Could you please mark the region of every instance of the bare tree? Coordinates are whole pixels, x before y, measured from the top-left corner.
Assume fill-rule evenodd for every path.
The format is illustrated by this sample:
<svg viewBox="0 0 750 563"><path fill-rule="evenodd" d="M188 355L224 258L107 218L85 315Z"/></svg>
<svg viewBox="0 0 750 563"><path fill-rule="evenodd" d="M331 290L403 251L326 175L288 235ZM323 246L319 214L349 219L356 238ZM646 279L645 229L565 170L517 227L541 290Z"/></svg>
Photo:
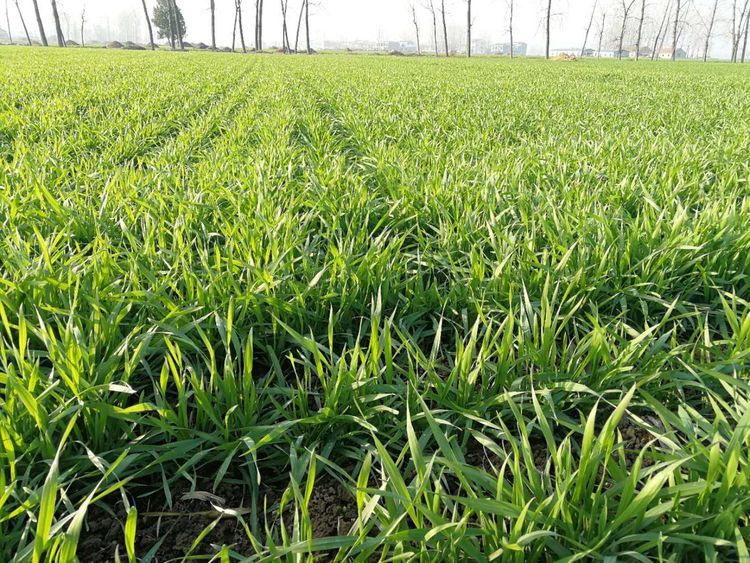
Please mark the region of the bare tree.
<svg viewBox="0 0 750 563"><path fill-rule="evenodd" d="M306 39L307 54L312 54L312 51L310 37L309 9L309 0L305 0L305 17Z"/></svg>
<svg viewBox="0 0 750 563"><path fill-rule="evenodd" d="M552 0L547 0L546 23L546 35L545 56L546 60L550 58L550 29L552 13Z"/></svg>
<svg viewBox="0 0 750 563"><path fill-rule="evenodd" d="M237 9L237 5L236 0L235 1L234 21L233 25L232 44L232 49L231 47L232 52L235 52L236 48L236 39L237 29L238 17L239 13Z"/></svg>
<svg viewBox="0 0 750 563"><path fill-rule="evenodd" d="M733 64L736 60L737 43L738 39L737 18L737 12L738 0L733 0L732 7L732 20L731 24L732 42L732 50L730 59Z"/></svg>
<svg viewBox="0 0 750 563"><path fill-rule="evenodd" d="M176 27L175 25L176 15L173 10L171 0L167 0L167 9L169 28L169 40L172 51L176 49Z"/></svg>
<svg viewBox="0 0 750 563"><path fill-rule="evenodd" d="M36 17L39 30L40 36L42 43L45 47L48 46L48 43L44 28L41 17L38 5L38 0L32 0L35 10Z"/></svg>
<svg viewBox="0 0 750 563"><path fill-rule="evenodd" d="M642 38L643 36L643 28L645 19L646 9L646 0L642 0L640 18L639 18L637 35L636 44L636 54L635 58L637 62L640 60Z"/></svg>
<svg viewBox="0 0 750 563"><path fill-rule="evenodd" d="M665 9L661 23L656 35L651 59L652 61L656 59L660 50L660 40L663 44L663 39L666 34L667 30L667 23L671 12L672 2L670 1L665 7Z"/></svg>
<svg viewBox="0 0 750 563"><path fill-rule="evenodd" d="M731 60L733 63L738 61L740 43L743 37L743 27L746 15L750 6L750 0L745 0L738 17L738 0L734 0L732 8L732 47Z"/></svg>
<svg viewBox="0 0 750 563"><path fill-rule="evenodd" d="M472 36L471 38L472 20L471 14L472 4L472 0L467 0L467 57L471 57L471 44Z"/></svg>
<svg viewBox="0 0 750 563"><path fill-rule="evenodd" d="M676 6L675 13L673 34L672 49L671 57L673 62L676 61L677 47L679 36L679 28L681 12L683 5L682 0L676 0Z"/></svg>
<svg viewBox="0 0 750 563"><path fill-rule="evenodd" d="M262 39L263 33L262 26L263 28L263 16L264 0L256 0L255 35L255 48L258 52L263 50L263 43Z"/></svg>
<svg viewBox="0 0 750 563"><path fill-rule="evenodd" d="M668 36L669 28L670 24L669 19L665 25L663 33L661 36L660 41L658 45L658 52L661 53L664 51L664 46ZM669 15L671 18L672 9L672 5L670 2L669 9Z"/></svg>
<svg viewBox="0 0 750 563"><path fill-rule="evenodd" d="M416 13L416 9L413 1L410 6L411 10L413 24L415 28L416 41L417 51L418 55L421 55L421 48L419 27L417 18Z"/></svg>
<svg viewBox="0 0 750 563"><path fill-rule="evenodd" d="M81 47L85 47L84 30L86 19L86 7L85 2L82 9L81 16L80 33Z"/></svg>
<svg viewBox="0 0 750 563"><path fill-rule="evenodd" d="M716 16L718 10L719 0L714 0L713 8L708 22L706 25L704 21L706 29L706 35L703 53L703 61L707 62L709 54L710 48L710 44L713 31L715 26Z"/></svg>
<svg viewBox="0 0 750 563"><path fill-rule="evenodd" d="M51 0L51 3L56 30L58 47L66 47L65 40L63 34L58 11L57 6L56 0Z"/></svg>
<svg viewBox="0 0 750 563"><path fill-rule="evenodd" d="M242 0L236 0L235 4L236 8L236 20L238 23L239 34L243 53L247 52L246 46L244 38L244 34L242 14Z"/></svg>
<svg viewBox="0 0 750 563"><path fill-rule="evenodd" d="M216 49L216 25L215 18L215 0L210 0L210 5L211 27L211 40L212 38L211 48L214 52Z"/></svg>
<svg viewBox="0 0 750 563"><path fill-rule="evenodd" d="M435 57L439 56L439 48L437 34L437 17L435 8L433 0L429 0L429 2L426 6L430 11L432 16L433 28L433 41L435 53Z"/></svg>
<svg viewBox="0 0 750 563"><path fill-rule="evenodd" d="M280 0L280 4L282 16L282 45L284 53L289 53L290 49L288 32L287 21L287 14L288 0Z"/></svg>
<svg viewBox="0 0 750 563"><path fill-rule="evenodd" d="M9 13L8 0L5 0L5 13L6 17L7 31L9 39L11 45L14 43L13 40L10 22Z"/></svg>
<svg viewBox="0 0 750 563"><path fill-rule="evenodd" d="M588 25L586 29L585 36L583 44L581 51L581 59L585 56L586 49L591 28L592 28L593 23L598 3L598 0L594 0L594 1L589 21Z"/></svg>
<svg viewBox="0 0 750 563"><path fill-rule="evenodd" d="M629 2L626 0L621 0L622 7L623 11L623 15L621 28L619 37L618 52L618 59L621 60L622 56L624 40L629 15L634 5L636 0L630 0Z"/></svg>
<svg viewBox="0 0 750 563"><path fill-rule="evenodd" d="M142 4L149 34L149 37L151 50L155 50L155 45L152 25L147 6L145 0L142 0Z"/></svg>
<svg viewBox="0 0 750 563"><path fill-rule="evenodd" d="M182 32L182 28L180 24L180 11L177 5L176 0L171 0L171 3L174 14L174 18L173 19L175 27L175 33L179 46L180 50L184 50L183 36Z"/></svg>
<svg viewBox="0 0 750 563"><path fill-rule="evenodd" d="M302 2L300 6L300 10L297 27L294 51L298 53L298 48L301 28L306 2L306 0L302 0Z"/></svg>
<svg viewBox="0 0 750 563"><path fill-rule="evenodd" d="M743 45L741 57L740 61L744 64L746 56L748 41L748 35L750 35L750 10L746 10L745 20L744 35Z"/></svg>
<svg viewBox="0 0 750 563"><path fill-rule="evenodd" d="M597 58L601 58L602 45L603 41L603 37L605 32L606 18L607 14L606 11L602 11L602 17L599 30L599 34L597 54Z"/></svg>
<svg viewBox="0 0 750 563"><path fill-rule="evenodd" d="M32 45L32 41L29 34L21 8L20 10L19 0L15 0L15 4L22 24L23 29L27 39L28 45L30 46Z"/></svg>
<svg viewBox="0 0 750 563"><path fill-rule="evenodd" d="M442 25L443 25L444 40L445 56L449 58L449 51L447 31L446 13L445 6L445 0L441 0Z"/></svg>
<svg viewBox="0 0 750 563"><path fill-rule="evenodd" d="M509 29L510 51L510 58L513 59L514 57L514 4L515 4L514 0L509 0Z"/></svg>

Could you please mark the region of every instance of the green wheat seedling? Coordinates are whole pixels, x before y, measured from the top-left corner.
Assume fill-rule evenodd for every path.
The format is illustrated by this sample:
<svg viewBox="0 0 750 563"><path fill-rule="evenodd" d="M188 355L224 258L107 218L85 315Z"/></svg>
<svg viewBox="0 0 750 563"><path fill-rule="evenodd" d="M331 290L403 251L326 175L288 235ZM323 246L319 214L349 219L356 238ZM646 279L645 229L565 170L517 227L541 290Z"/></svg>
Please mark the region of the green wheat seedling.
<svg viewBox="0 0 750 563"><path fill-rule="evenodd" d="M0 51L0 473L0 560L7 561L559 561L750 561L750 75L737 65L554 63L535 61L399 59L373 56L236 57L205 53L53 52L9 47Z"/></svg>

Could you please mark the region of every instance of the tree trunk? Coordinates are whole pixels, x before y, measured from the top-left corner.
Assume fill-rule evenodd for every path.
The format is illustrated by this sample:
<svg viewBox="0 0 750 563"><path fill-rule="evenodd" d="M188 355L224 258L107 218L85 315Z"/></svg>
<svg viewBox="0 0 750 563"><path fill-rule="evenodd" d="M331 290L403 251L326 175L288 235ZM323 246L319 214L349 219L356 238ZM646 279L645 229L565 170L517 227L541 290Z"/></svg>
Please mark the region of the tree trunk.
<svg viewBox="0 0 750 563"><path fill-rule="evenodd" d="M421 45L420 40L419 27L416 15L416 10L414 4L411 5L413 23L415 28L416 38L417 51L418 55L421 55Z"/></svg>
<svg viewBox="0 0 750 563"><path fill-rule="evenodd" d="M654 46L651 59L653 61L657 58L660 50L660 41L666 32L666 26L669 16L671 9L671 1L665 8L664 15L655 39Z"/></svg>
<svg viewBox="0 0 750 563"><path fill-rule="evenodd" d="M602 12L602 19L600 28L599 32L599 36L597 54L597 58L600 59L601 57L601 52L603 40L603 36L605 32L606 16L606 12Z"/></svg>
<svg viewBox="0 0 750 563"><path fill-rule="evenodd" d="M619 60L622 60L622 55L624 43L624 38L627 26L627 22L631 9L634 4L635 0L632 0L628 6L625 1L626 0L622 0L623 14L623 18L621 30L619 38L618 57Z"/></svg>
<svg viewBox="0 0 750 563"><path fill-rule="evenodd" d="M471 16L472 0L467 0L467 57L471 57L472 54L471 49L471 41L472 37L471 36L472 20Z"/></svg>
<svg viewBox="0 0 750 563"><path fill-rule="evenodd" d="M435 55L437 58L439 55L439 47L437 35L437 20L436 13L433 0L430 0L429 6L431 11L433 22L433 36Z"/></svg>
<svg viewBox="0 0 750 563"><path fill-rule="evenodd" d="M636 61L640 61L640 55L643 27L645 18L646 0L642 0L641 11L637 35L636 46Z"/></svg>
<svg viewBox="0 0 750 563"><path fill-rule="evenodd" d="M255 50L259 52L263 50L262 36L263 14L263 0L256 0L255 31Z"/></svg>
<svg viewBox="0 0 750 563"><path fill-rule="evenodd" d="M299 40L301 31L301 27L303 19L305 4L305 0L303 0L300 7L300 11L298 19L298 23L296 32L295 45L294 50L296 54L298 51Z"/></svg>
<svg viewBox="0 0 750 563"><path fill-rule="evenodd" d="M583 46L581 50L581 58L584 57L591 28L592 28L596 10L598 2L598 0L595 0L588 25L586 29L584 41Z"/></svg>
<svg viewBox="0 0 750 563"><path fill-rule="evenodd" d="M735 0L733 4L732 29L732 49L731 62L736 63L739 57L739 52L740 44L743 38L743 24L746 14L750 13L750 1L745 0L742 10L737 19L737 0Z"/></svg>
<svg viewBox="0 0 750 563"><path fill-rule="evenodd" d="M750 33L750 10L746 10L746 15L744 35L743 45L741 57L741 63L745 63L748 41L748 36Z"/></svg>
<svg viewBox="0 0 750 563"><path fill-rule="evenodd" d="M676 0L676 10L675 14L673 34L672 49L672 62L676 61L676 55L679 33L678 31L682 4L682 0Z"/></svg>
<svg viewBox="0 0 750 563"><path fill-rule="evenodd" d="M81 47L85 47L84 31L85 21L85 6L82 11L81 18L81 27L80 31Z"/></svg>
<svg viewBox="0 0 750 563"><path fill-rule="evenodd" d="M658 46L658 49L660 53L663 51L665 43L667 39L669 28L670 23L668 20L665 24L664 30L662 35L660 39L660 42ZM671 18L671 8L672 6L670 2L670 10L669 15Z"/></svg>
<svg viewBox="0 0 750 563"><path fill-rule="evenodd" d="M24 30L27 40L29 46L32 46L32 41L29 34L22 12L19 5L19 1L15 0L15 4Z"/></svg>
<svg viewBox="0 0 750 563"><path fill-rule="evenodd" d="M284 53L289 53L290 49L287 22L287 0L280 0L280 4L282 13L282 37L283 49Z"/></svg>
<svg viewBox="0 0 750 563"><path fill-rule="evenodd" d="M246 45L244 38L244 31L243 26L242 13L241 0L237 0L236 7L237 5L237 12L239 32L241 45L242 47L243 53L247 53Z"/></svg>
<svg viewBox="0 0 750 563"><path fill-rule="evenodd" d="M259 23L259 27L258 31L259 35L259 50L262 51L263 49L263 20L264 0L260 0Z"/></svg>
<svg viewBox="0 0 750 563"><path fill-rule="evenodd" d="M145 0L142 0L142 4L149 34L149 38L150 42L151 50L155 50L155 45L152 26L148 11L147 5Z"/></svg>
<svg viewBox="0 0 750 563"><path fill-rule="evenodd" d="M445 0L441 0L442 23L443 27L444 37L445 57L449 57L449 49L447 33L446 13L445 8Z"/></svg>
<svg viewBox="0 0 750 563"><path fill-rule="evenodd" d="M168 0L167 5L167 10L169 26L169 39L170 45L172 50L175 50L176 46L175 34L175 26L174 15L171 0Z"/></svg>
<svg viewBox="0 0 750 563"><path fill-rule="evenodd" d="M211 34L212 40L211 47L213 51L216 51L216 36L215 13L215 0L210 0L211 25Z"/></svg>
<svg viewBox="0 0 750 563"><path fill-rule="evenodd" d="M5 0L5 10L7 30L10 43L12 45L14 44L11 29L9 14L8 0Z"/></svg>
<svg viewBox="0 0 750 563"><path fill-rule="evenodd" d="M736 44L737 46L737 0L732 1L732 53L729 58L730 62L734 62L734 57L737 52Z"/></svg>
<svg viewBox="0 0 750 563"><path fill-rule="evenodd" d="M707 63L709 52L710 46L710 42L713 30L715 23L716 14L718 9L719 0L715 0L711 16L707 30L706 41L705 41L703 61Z"/></svg>
<svg viewBox="0 0 750 563"><path fill-rule="evenodd" d="M235 16L233 28L232 43L232 52L235 52L236 48L236 36L237 26L239 11L238 12L236 1L235 3Z"/></svg>
<svg viewBox="0 0 750 563"><path fill-rule="evenodd" d="M510 58L513 59L514 57L514 27L513 29L514 21L514 0L510 0L510 9L509 24L510 54Z"/></svg>
<svg viewBox="0 0 750 563"><path fill-rule="evenodd" d="M172 5L174 10L174 15L175 31L180 50L184 50L183 36L179 16L180 12L177 6L176 0L171 0Z"/></svg>
<svg viewBox="0 0 750 563"><path fill-rule="evenodd" d="M732 53L730 57L730 62L735 62L737 53L737 36L739 35L737 31L737 0L732 1Z"/></svg>
<svg viewBox="0 0 750 563"><path fill-rule="evenodd" d="M546 21L546 37L545 56L546 60L550 58L550 28L551 16L552 0L548 0L547 6Z"/></svg>
<svg viewBox="0 0 750 563"><path fill-rule="evenodd" d="M51 3L56 30L58 47L65 47L65 41L61 27L60 20L57 8L56 0L51 0Z"/></svg>
<svg viewBox="0 0 750 563"><path fill-rule="evenodd" d="M48 46L48 42L46 36L42 21L38 5L38 0L31 0L33 1L36 17L39 30L41 42L45 47Z"/></svg>
<svg viewBox="0 0 750 563"><path fill-rule="evenodd" d="M310 37L309 11L309 0L305 0L305 18L306 40L307 54L312 54L312 51Z"/></svg>

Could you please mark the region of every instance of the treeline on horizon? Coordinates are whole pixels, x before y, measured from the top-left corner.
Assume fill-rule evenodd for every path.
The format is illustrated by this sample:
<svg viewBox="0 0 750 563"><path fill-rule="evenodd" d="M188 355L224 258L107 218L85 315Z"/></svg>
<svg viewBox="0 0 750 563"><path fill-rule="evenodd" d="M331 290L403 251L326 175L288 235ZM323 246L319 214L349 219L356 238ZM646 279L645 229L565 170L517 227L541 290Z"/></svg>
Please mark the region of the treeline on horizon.
<svg viewBox="0 0 750 563"><path fill-rule="evenodd" d="M701 3L685 0L663 0L657 4L641 0L591 0L591 9L582 25L585 35L580 49L565 49L566 54L583 56L605 52L609 58L666 59L676 60L687 56L686 45L695 58L709 59L712 43L718 35L725 35L730 41L730 61L745 63L750 32L750 0L706 0ZM470 58L475 50L472 33L477 15L477 5L471 0L426 0L419 5L413 0L403 0L411 15L415 53L449 57L459 51ZM204 0L210 12L211 24L210 45L202 44L206 49L219 50L216 38L216 4L224 1L233 3L233 28L231 49L234 53L239 47L243 52L263 50L264 22L268 13L265 0ZM186 49L187 22L177 0L139 1L148 30L148 46L153 50L158 49L157 40L165 40L172 50ZM10 16L10 2L14 4L28 45L34 45L23 9L33 8L40 45L47 46L56 43L58 47L86 46L86 7L81 10L78 42L63 33L57 0L50 0L55 32L49 39L39 10L39 0L5 0L5 11L8 40L14 42ZM287 53L314 53L311 41L310 0L300 0L290 7L290 0L281 0L275 8L280 10L282 47L278 50ZM543 9L541 23L544 33L544 56L548 59L554 56L552 23L563 15L560 0L541 0ZM501 54L516 56L515 23L519 0L506 0L506 15L501 24L509 39ZM462 42L450 41L448 15L457 5L465 9L466 39ZM250 46L245 34L248 9L252 9L253 40ZM425 33L419 17L425 14L429 17L428 42L423 41ZM312 4L320 7L322 0Z"/></svg>

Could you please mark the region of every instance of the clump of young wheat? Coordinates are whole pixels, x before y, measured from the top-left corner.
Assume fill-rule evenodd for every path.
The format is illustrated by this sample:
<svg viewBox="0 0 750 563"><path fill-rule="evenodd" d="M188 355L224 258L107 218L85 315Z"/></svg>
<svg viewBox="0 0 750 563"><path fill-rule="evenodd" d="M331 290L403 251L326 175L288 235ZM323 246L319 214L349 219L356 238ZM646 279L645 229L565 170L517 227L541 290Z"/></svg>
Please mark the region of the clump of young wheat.
<svg viewBox="0 0 750 563"><path fill-rule="evenodd" d="M227 560L305 560L324 553L338 560L747 559L750 499L750 286L750 77L724 65L626 65L592 62L561 66L537 61L406 60L343 56L223 58L204 54L65 52L6 49L0 52L0 270L0 559L68 561L79 555L96 513L123 527L117 553L100 553L102 559L151 560L175 538L175 503L202 503L206 526L183 555L212 554ZM231 543L210 534L229 518L237 522ZM148 547L142 530L156 515L165 523ZM219 498L226 483L242 492L238 499Z"/></svg>

